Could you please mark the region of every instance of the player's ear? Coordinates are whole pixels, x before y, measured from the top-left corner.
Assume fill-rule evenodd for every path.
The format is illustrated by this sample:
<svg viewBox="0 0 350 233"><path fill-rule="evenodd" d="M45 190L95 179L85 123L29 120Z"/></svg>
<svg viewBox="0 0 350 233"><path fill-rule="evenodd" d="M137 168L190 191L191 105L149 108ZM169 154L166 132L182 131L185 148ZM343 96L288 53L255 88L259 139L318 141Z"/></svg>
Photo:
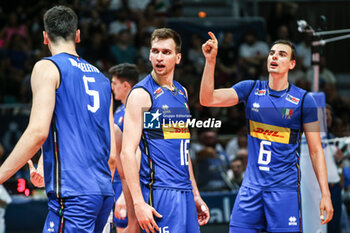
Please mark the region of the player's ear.
<svg viewBox="0 0 350 233"><path fill-rule="evenodd" d="M50 44L49 43L49 39L46 31L43 31L43 43L46 45Z"/></svg>
<svg viewBox="0 0 350 233"><path fill-rule="evenodd" d="M179 64L181 60L182 57L181 53L177 53L176 56L176 64Z"/></svg>
<svg viewBox="0 0 350 233"><path fill-rule="evenodd" d="M80 31L81 30L77 29L75 39L75 43L80 43L81 39L80 41Z"/></svg>
<svg viewBox="0 0 350 233"><path fill-rule="evenodd" d="M292 60L291 59L289 68L290 70L294 69L294 68L296 64L296 60Z"/></svg>

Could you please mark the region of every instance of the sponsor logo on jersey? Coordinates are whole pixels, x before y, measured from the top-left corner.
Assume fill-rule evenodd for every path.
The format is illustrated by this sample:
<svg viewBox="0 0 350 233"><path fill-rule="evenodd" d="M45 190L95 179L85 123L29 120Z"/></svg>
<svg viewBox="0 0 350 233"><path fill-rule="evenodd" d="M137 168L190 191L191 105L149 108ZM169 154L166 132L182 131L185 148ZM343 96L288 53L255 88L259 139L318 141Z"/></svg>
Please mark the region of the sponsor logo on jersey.
<svg viewBox="0 0 350 233"><path fill-rule="evenodd" d="M189 139L190 137L190 133L189 129L185 123L186 122L172 122L174 123L166 124L162 124L164 139Z"/></svg>
<svg viewBox="0 0 350 233"><path fill-rule="evenodd" d="M263 90L256 89L255 91L255 95L262 96L264 96L266 94L266 90L265 89Z"/></svg>
<svg viewBox="0 0 350 233"><path fill-rule="evenodd" d="M289 220L289 221L288 225L291 226L297 226L297 218L294 216L290 216L288 220Z"/></svg>
<svg viewBox="0 0 350 233"><path fill-rule="evenodd" d="M179 94L183 95L184 96L185 96L183 92L180 90L179 89Z"/></svg>
<svg viewBox="0 0 350 233"><path fill-rule="evenodd" d="M54 227L55 225L53 221L50 221L49 225L48 232L54 232Z"/></svg>
<svg viewBox="0 0 350 233"><path fill-rule="evenodd" d="M273 142L283 143L285 144L289 144L291 130L288 128L271 125L258 122L257 122L250 120L249 122L250 130L250 134L251 136L256 138Z"/></svg>
<svg viewBox="0 0 350 233"><path fill-rule="evenodd" d="M288 108L283 108L282 113L282 118L287 119L291 119L291 117L293 114L293 110Z"/></svg>
<svg viewBox="0 0 350 233"><path fill-rule="evenodd" d="M300 99L292 96L289 94L286 96L286 100L292 103L297 105L299 103Z"/></svg>
<svg viewBox="0 0 350 233"><path fill-rule="evenodd" d="M162 105L163 113L163 114L167 113L171 113L171 111L169 109L168 105Z"/></svg>
<svg viewBox="0 0 350 233"><path fill-rule="evenodd" d="M153 94L154 94L154 98L157 99L160 95L164 94L164 92L160 86L159 88L155 90Z"/></svg>
<svg viewBox="0 0 350 233"><path fill-rule="evenodd" d="M253 104L252 111L259 112L260 105L259 104L259 103L254 102Z"/></svg>

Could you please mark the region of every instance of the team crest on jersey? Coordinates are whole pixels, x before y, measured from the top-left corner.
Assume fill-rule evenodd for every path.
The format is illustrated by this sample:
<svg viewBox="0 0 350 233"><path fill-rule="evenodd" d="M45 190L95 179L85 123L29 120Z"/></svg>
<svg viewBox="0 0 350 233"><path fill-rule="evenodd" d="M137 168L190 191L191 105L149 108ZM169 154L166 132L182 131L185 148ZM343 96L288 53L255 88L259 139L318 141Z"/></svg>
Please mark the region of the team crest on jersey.
<svg viewBox="0 0 350 233"><path fill-rule="evenodd" d="M252 111L259 112L260 105L258 104L260 103L254 102L253 104Z"/></svg>
<svg viewBox="0 0 350 233"><path fill-rule="evenodd" d="M154 93L154 98L157 99L160 95L164 94L164 92L160 86L157 90L156 88L156 92L155 90L154 92L153 95Z"/></svg>
<svg viewBox="0 0 350 233"><path fill-rule="evenodd" d="M299 103L300 99L292 96L289 94L286 96L286 100L292 103L297 105Z"/></svg>
<svg viewBox="0 0 350 233"><path fill-rule="evenodd" d="M121 125L123 121L123 116L121 116L118 120L118 125Z"/></svg>
<svg viewBox="0 0 350 233"><path fill-rule="evenodd" d="M263 90L256 89L255 91L255 95L262 96L264 96L266 94L266 90L265 89Z"/></svg>
<svg viewBox="0 0 350 233"><path fill-rule="evenodd" d="M293 110L288 108L283 108L282 113L282 118L287 119L291 119L291 117L293 114Z"/></svg>

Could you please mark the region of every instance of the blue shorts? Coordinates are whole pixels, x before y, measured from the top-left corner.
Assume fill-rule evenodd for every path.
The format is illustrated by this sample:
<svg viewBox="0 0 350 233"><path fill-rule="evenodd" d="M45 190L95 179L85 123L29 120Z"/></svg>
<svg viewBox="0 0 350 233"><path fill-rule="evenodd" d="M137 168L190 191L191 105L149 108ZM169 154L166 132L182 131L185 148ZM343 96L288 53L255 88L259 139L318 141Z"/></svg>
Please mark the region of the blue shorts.
<svg viewBox="0 0 350 233"><path fill-rule="evenodd" d="M49 212L43 229L43 233L61 232L88 233L94 232L98 233L102 232L107 220L113 206L113 196L91 195L84 195L62 199L58 199L52 195L49 195Z"/></svg>
<svg viewBox="0 0 350 233"><path fill-rule="evenodd" d="M196 206L195 206L193 194L191 190L181 190L158 188L152 188L151 192L150 189L143 185L141 185L143 194L145 201L155 208L155 210L163 216L162 218L155 218L157 225L161 228L159 232L170 232L193 233L198 233L200 232L197 215Z"/></svg>
<svg viewBox="0 0 350 233"><path fill-rule="evenodd" d="M302 232L301 217L301 201L300 194L296 191L263 191L242 186L239 191L232 212L230 227L236 227L254 229L264 229L270 232ZM234 230L230 229L230 233L234 233Z"/></svg>
<svg viewBox="0 0 350 233"><path fill-rule="evenodd" d="M114 227L122 228L126 228L128 224L128 218L127 215L125 219L120 219L116 218L114 214L114 209L113 211L113 219ZM115 194L115 200L116 202L122 192L122 183L120 182L113 182L113 187Z"/></svg>

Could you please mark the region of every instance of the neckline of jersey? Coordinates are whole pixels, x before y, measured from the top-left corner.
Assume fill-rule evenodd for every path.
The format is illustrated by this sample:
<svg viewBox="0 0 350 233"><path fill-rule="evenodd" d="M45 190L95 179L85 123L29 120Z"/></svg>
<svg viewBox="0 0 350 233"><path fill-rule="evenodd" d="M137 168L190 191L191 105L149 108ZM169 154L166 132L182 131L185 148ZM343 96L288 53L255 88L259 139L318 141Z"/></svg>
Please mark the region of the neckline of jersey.
<svg viewBox="0 0 350 233"><path fill-rule="evenodd" d="M289 91L291 86L289 82L288 83L288 87L285 89L280 91L276 91L270 88L268 84L270 83L268 81L266 87L266 88L268 95L269 95L276 98L281 98L286 95ZM277 95L281 93L284 93L280 95ZM273 93L270 92L275 92Z"/></svg>

